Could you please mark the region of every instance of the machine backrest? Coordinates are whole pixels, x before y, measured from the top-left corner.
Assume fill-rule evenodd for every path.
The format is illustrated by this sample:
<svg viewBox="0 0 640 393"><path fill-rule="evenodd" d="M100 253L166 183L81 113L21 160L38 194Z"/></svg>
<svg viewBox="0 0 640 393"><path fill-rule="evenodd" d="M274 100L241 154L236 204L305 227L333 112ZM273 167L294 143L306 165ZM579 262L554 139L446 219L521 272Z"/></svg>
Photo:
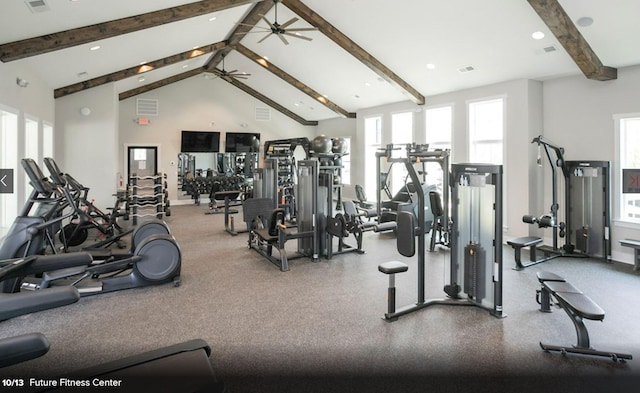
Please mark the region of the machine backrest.
<svg viewBox="0 0 640 393"><path fill-rule="evenodd" d="M285 208L277 208L272 211L269 221L269 230L268 232L270 236L278 236L278 225L284 225L285 219Z"/></svg>
<svg viewBox="0 0 640 393"><path fill-rule="evenodd" d="M397 224L396 232L397 236L397 249L400 254L407 257L411 257L415 255L415 217L412 212L402 211L398 211L396 220Z"/></svg>
<svg viewBox="0 0 640 393"><path fill-rule="evenodd" d="M352 217L356 217L358 213L357 210L356 206L354 202L350 200L345 200L344 202L343 200L343 205L344 213L347 214L352 220Z"/></svg>
<svg viewBox="0 0 640 393"><path fill-rule="evenodd" d="M443 214L443 208L441 198L439 193L435 191L430 191L429 194L429 199L432 212L432 214L436 217L442 216Z"/></svg>
<svg viewBox="0 0 640 393"><path fill-rule="evenodd" d="M251 198L243 201L243 210L242 208L243 216L243 221L250 227L252 227L255 220L260 219L266 226L266 220L267 221L274 209L274 203L273 199L269 198Z"/></svg>
<svg viewBox="0 0 640 393"><path fill-rule="evenodd" d="M366 196L363 187L360 185L355 185L355 189L356 197L360 202L365 202L366 200Z"/></svg>

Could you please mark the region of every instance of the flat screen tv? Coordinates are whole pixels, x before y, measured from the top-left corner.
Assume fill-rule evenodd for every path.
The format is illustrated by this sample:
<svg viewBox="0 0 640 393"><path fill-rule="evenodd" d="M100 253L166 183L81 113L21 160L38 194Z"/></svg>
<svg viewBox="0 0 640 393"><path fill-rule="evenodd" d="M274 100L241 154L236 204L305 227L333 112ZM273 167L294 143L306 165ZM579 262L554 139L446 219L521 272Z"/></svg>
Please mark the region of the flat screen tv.
<svg viewBox="0 0 640 393"><path fill-rule="evenodd" d="M260 133L249 133L227 132L225 142L225 152L258 152L260 145Z"/></svg>
<svg viewBox="0 0 640 393"><path fill-rule="evenodd" d="M220 132L190 131L184 131L183 129L181 139L181 152L189 153L190 152L220 152Z"/></svg>

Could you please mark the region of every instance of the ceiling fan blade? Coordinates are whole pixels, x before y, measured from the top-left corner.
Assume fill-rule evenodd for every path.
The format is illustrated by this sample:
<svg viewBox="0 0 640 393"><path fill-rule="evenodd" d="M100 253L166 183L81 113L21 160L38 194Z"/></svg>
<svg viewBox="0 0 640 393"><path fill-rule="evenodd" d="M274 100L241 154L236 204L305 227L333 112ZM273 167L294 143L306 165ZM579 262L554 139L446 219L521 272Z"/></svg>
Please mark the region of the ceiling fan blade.
<svg viewBox="0 0 640 393"><path fill-rule="evenodd" d="M293 31L317 31L318 29L314 27L310 28L294 28L288 29L286 30L290 32Z"/></svg>
<svg viewBox="0 0 640 393"><path fill-rule="evenodd" d="M281 30L282 29L284 29L288 26L299 20L297 19L299 18L295 17L280 25Z"/></svg>
<svg viewBox="0 0 640 393"><path fill-rule="evenodd" d="M299 34L286 32L283 34L297 38L303 39L308 41L312 41L312 38L307 37Z"/></svg>
<svg viewBox="0 0 640 393"><path fill-rule="evenodd" d="M274 33L270 33L268 34L258 41L258 43L261 43L273 34Z"/></svg>
<svg viewBox="0 0 640 393"><path fill-rule="evenodd" d="M233 76L237 79L248 79L248 76L238 75L237 76Z"/></svg>
<svg viewBox="0 0 640 393"><path fill-rule="evenodd" d="M261 17L267 24L270 28L270 29L275 27L273 25L263 14Z"/></svg>
<svg viewBox="0 0 640 393"><path fill-rule="evenodd" d="M228 73L229 75L234 73L238 71L236 68L235 70L227 71L227 75Z"/></svg>
<svg viewBox="0 0 640 393"><path fill-rule="evenodd" d="M289 45L289 42L284 38L283 34L277 34L277 35L282 41L285 45Z"/></svg>
<svg viewBox="0 0 640 393"><path fill-rule="evenodd" d="M234 33L237 34L251 34L260 33L264 34L265 32L269 32L269 34L271 34L271 30L269 29L263 29L265 30L256 31L252 31L244 33Z"/></svg>

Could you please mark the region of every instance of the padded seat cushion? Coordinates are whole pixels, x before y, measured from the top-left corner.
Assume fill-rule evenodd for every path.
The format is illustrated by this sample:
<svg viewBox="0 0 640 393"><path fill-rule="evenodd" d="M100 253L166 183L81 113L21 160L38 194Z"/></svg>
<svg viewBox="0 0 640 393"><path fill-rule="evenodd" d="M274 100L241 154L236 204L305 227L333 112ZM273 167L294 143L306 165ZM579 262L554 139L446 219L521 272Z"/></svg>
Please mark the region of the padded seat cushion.
<svg viewBox="0 0 640 393"><path fill-rule="evenodd" d="M539 237L528 236L526 237L521 237L517 238L507 241L508 244L515 248L516 247L528 247L537 244L541 243L543 239Z"/></svg>
<svg viewBox="0 0 640 393"><path fill-rule="evenodd" d="M554 273L549 272L545 271L538 271L536 274L539 282L552 281L560 281L564 282L565 280L564 278Z"/></svg>
<svg viewBox="0 0 640 393"><path fill-rule="evenodd" d="M269 234L269 230L268 228L264 228L262 229L258 229L254 230L254 233L261 239L265 241L270 243L277 242L278 240L278 235L273 236Z"/></svg>
<svg viewBox="0 0 640 393"><path fill-rule="evenodd" d="M582 294L582 291L576 288L571 284L567 282L553 281L549 281L544 283L545 287L549 289L553 293L571 293Z"/></svg>
<svg viewBox="0 0 640 393"><path fill-rule="evenodd" d="M391 262L386 262L379 265L378 268L379 271L386 274L393 274L407 271L409 266L404 263L397 261L389 261Z"/></svg>
<svg viewBox="0 0 640 393"><path fill-rule="evenodd" d="M592 320L603 320L605 315L604 310L586 295L581 293L565 292L558 292L554 294L558 300L564 303L574 310L581 317Z"/></svg>

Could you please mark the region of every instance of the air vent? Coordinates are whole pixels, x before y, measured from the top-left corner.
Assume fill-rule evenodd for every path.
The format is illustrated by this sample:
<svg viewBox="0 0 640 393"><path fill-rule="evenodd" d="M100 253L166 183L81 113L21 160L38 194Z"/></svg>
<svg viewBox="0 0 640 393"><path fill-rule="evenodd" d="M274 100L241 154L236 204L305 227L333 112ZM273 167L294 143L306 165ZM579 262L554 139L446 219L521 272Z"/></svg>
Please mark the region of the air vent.
<svg viewBox="0 0 640 393"><path fill-rule="evenodd" d="M44 0L28 0L24 2L28 7L31 12L34 13L39 13L49 11L50 9L49 7Z"/></svg>
<svg viewBox="0 0 640 393"><path fill-rule="evenodd" d="M256 107L255 110L255 120L260 121L270 121L270 109L266 107Z"/></svg>
<svg viewBox="0 0 640 393"><path fill-rule="evenodd" d="M461 73L471 72L472 71L476 69L472 66L467 66L465 67L460 68L457 70Z"/></svg>
<svg viewBox="0 0 640 393"><path fill-rule="evenodd" d="M544 47L543 49L545 53L548 53L557 51L557 48L553 45L549 45L551 46Z"/></svg>
<svg viewBox="0 0 640 393"><path fill-rule="evenodd" d="M136 99L136 111L138 116L158 116L158 99Z"/></svg>

